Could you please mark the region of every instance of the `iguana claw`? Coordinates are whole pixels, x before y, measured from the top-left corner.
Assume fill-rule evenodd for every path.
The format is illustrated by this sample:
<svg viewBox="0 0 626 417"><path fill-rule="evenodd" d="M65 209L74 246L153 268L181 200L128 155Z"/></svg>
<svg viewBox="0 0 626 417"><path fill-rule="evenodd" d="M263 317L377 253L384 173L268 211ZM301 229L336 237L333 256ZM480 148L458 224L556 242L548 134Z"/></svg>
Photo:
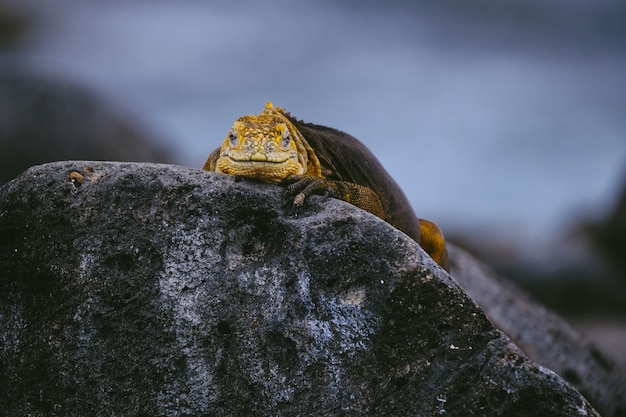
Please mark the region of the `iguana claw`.
<svg viewBox="0 0 626 417"><path fill-rule="evenodd" d="M305 194L303 193L298 193L294 198L293 202L294 206L300 207L301 206L302 206L306 198Z"/></svg>
<svg viewBox="0 0 626 417"><path fill-rule="evenodd" d="M296 178L292 177L287 179L287 182L295 180L296 181L287 186L287 195L295 195L293 202L294 206L302 206L309 195L314 194L322 194L323 190L324 195L328 194L332 195L332 190L326 183L327 181L321 178L307 177L305 176Z"/></svg>

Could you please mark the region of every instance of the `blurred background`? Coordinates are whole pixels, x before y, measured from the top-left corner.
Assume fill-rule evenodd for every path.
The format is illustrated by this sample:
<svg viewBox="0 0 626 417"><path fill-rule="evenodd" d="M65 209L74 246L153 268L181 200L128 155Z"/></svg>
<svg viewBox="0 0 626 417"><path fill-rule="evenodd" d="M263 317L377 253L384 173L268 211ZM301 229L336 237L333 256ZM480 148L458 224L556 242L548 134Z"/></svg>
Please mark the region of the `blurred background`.
<svg viewBox="0 0 626 417"><path fill-rule="evenodd" d="M234 119L242 115L259 113L268 99L303 120L338 128L359 138L375 153L406 193L419 216L438 222L452 241L462 245L570 320L626 364L626 36L626 3L621 0L550 0L330 1L304 2L281 0L250 1L78 0L0 0L0 185L34 164L63 159L102 159L165 162L200 168L208 154L221 143Z"/></svg>

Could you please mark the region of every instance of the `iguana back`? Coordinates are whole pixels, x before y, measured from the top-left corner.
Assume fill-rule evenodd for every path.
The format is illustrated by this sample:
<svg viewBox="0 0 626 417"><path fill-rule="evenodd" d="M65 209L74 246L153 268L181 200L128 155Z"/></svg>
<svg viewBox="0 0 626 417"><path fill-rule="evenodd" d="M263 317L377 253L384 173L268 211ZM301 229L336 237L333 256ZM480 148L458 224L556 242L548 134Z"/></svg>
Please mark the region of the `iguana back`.
<svg viewBox="0 0 626 417"><path fill-rule="evenodd" d="M328 127L300 121L292 117L288 119L294 124L307 141L319 160L322 168L322 176L330 180L352 182L370 188L378 195L385 214L385 220L420 243L420 224L414 211L405 195L399 186L369 149L357 139L347 133Z"/></svg>

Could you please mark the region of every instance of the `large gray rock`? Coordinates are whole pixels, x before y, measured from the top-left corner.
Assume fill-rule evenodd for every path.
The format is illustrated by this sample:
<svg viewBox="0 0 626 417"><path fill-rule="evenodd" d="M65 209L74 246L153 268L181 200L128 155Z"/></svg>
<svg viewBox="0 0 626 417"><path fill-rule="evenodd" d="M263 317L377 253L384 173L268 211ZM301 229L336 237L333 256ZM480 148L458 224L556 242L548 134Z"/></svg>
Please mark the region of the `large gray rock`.
<svg viewBox="0 0 626 417"><path fill-rule="evenodd" d="M495 328L458 285L409 238L377 218L341 201L313 199L305 208L295 211L284 202L283 189L190 169L162 165L88 162L66 162L34 167L0 190L0 387L0 408L7 415L123 415L127 416L356 415L394 416L411 415L593 416L598 414L577 391L553 372L528 359L508 338Z"/></svg>
<svg viewBox="0 0 626 417"><path fill-rule="evenodd" d="M618 365L614 359L601 352L578 331L556 314L536 301L512 283L503 279L465 252L451 245L449 249L452 264L451 273L455 280L465 289L467 293L481 308L497 328L507 334L524 353L533 360L562 376L587 398L603 416L626 416L626 371Z"/></svg>

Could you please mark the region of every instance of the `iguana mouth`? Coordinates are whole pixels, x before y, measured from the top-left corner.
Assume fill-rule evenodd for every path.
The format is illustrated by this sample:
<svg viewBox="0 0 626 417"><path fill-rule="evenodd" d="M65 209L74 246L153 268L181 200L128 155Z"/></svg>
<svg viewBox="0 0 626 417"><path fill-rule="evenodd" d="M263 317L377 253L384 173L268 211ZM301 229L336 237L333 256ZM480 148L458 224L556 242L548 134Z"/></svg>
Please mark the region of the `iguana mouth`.
<svg viewBox="0 0 626 417"><path fill-rule="evenodd" d="M260 152L256 152L252 154L240 155L227 155L230 160L236 163L250 163L273 164L279 164L287 162L294 159L288 155L273 155L269 156Z"/></svg>
<svg viewBox="0 0 626 417"><path fill-rule="evenodd" d="M258 157L255 158L255 154L251 156L246 158L235 158L231 156L228 157L230 161L236 164L252 164L256 165L277 164L283 164L289 161L291 158L288 157L281 160L271 160L266 157L262 159Z"/></svg>
<svg viewBox="0 0 626 417"><path fill-rule="evenodd" d="M289 158L279 161L263 160L265 161L254 161L249 158L243 159L235 159L230 156L226 159L224 157L219 165L219 171L223 173L267 182L278 183L290 175L299 174L299 165L293 159Z"/></svg>

